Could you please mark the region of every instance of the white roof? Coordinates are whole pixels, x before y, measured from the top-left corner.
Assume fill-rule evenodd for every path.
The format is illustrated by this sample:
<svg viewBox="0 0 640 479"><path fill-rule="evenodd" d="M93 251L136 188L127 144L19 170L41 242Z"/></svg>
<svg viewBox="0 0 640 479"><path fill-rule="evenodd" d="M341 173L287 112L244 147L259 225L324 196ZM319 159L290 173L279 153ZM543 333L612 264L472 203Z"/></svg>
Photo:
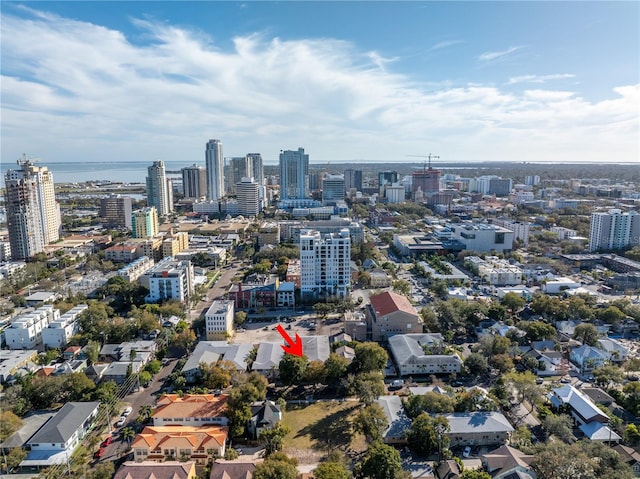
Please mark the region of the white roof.
<svg viewBox="0 0 640 479"><path fill-rule="evenodd" d="M259 345L257 353L256 360L253 362L252 369L256 371L267 371L273 368L277 369L279 368L279 364L284 355L284 351L281 343L264 342Z"/></svg>
<svg viewBox="0 0 640 479"><path fill-rule="evenodd" d="M579 428L590 440L595 441L618 441L622 439L619 435L608 426L604 424L595 421L590 423L581 425Z"/></svg>
<svg viewBox="0 0 640 479"><path fill-rule="evenodd" d="M609 417L593 403L590 398L570 384L567 384L559 388L553 389L552 393L550 393L549 398L553 405L556 407L567 404L587 422L592 419L599 416L607 418Z"/></svg>
<svg viewBox="0 0 640 479"><path fill-rule="evenodd" d="M485 432L488 433L511 432L515 430L504 415L498 412L471 412L469 413L453 413L444 415L448 421L450 426L450 430L447 434L452 435L459 434Z"/></svg>

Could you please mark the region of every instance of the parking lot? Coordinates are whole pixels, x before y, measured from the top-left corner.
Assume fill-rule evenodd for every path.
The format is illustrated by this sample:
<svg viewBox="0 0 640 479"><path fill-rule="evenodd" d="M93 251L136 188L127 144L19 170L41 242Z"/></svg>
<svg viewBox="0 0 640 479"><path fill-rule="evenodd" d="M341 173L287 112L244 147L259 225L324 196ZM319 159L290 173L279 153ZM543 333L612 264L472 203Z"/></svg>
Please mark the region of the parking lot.
<svg viewBox="0 0 640 479"><path fill-rule="evenodd" d="M302 336L308 336L318 334L322 334L317 330L316 315L312 313L306 313L302 314L294 312L288 313L276 314L269 318L258 318L258 322L253 322L252 314L236 331L235 341L256 343L265 342L281 342L282 338L280 334L275 328L279 323L294 340L296 333Z"/></svg>

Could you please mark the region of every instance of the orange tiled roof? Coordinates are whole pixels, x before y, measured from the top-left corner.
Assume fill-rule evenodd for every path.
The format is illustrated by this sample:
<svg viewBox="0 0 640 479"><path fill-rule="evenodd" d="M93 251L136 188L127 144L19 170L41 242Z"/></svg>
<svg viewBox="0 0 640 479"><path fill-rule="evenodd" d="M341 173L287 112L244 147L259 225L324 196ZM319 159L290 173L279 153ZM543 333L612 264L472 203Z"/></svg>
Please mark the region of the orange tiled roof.
<svg viewBox="0 0 640 479"><path fill-rule="evenodd" d="M158 399L157 407L153 415L154 418L174 418L179 417L183 418L190 417L221 417L226 409L226 404L229 398L229 395L221 395L217 396L210 394L185 395L181 397L176 394L165 394Z"/></svg>
<svg viewBox="0 0 640 479"><path fill-rule="evenodd" d="M228 428L220 426L146 426L140 434L133 441L132 447L147 448L151 450L155 450L189 448L193 450L204 450L221 447L226 441L228 434Z"/></svg>
<svg viewBox="0 0 640 479"><path fill-rule="evenodd" d="M370 297L370 303L377 316L385 316L393 312L402 311L414 315L418 314L416 310L405 296L389 291Z"/></svg>

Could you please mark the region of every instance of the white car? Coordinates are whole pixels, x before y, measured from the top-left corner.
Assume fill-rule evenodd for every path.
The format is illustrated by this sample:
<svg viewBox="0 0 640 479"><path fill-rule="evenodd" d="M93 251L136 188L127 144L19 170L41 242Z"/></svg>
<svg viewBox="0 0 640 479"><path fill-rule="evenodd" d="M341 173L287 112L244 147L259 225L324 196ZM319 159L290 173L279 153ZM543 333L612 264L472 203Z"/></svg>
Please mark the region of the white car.
<svg viewBox="0 0 640 479"><path fill-rule="evenodd" d="M116 427L122 427L125 423L127 418L125 416L121 416L116 424Z"/></svg>
<svg viewBox="0 0 640 479"><path fill-rule="evenodd" d="M466 446L464 449L462 454L464 458L466 458L470 456L471 452L471 446Z"/></svg>
<svg viewBox="0 0 640 479"><path fill-rule="evenodd" d="M130 406L128 406L122 413L122 417L126 417L125 418L130 415L132 411L132 407Z"/></svg>

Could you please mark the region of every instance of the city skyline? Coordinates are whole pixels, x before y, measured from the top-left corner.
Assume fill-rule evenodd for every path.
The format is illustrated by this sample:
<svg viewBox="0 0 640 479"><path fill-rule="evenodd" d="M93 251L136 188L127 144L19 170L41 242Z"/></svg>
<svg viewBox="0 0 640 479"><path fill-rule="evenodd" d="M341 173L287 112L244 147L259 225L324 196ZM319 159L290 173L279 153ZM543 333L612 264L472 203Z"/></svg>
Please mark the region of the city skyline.
<svg viewBox="0 0 640 479"><path fill-rule="evenodd" d="M213 136L222 140L230 157L260 150L266 164L276 164L278 151L304 147L317 163L406 161L406 155L437 153L443 162L504 161L640 162L638 3L634 2L452 2L338 2L193 2L91 2L90 6L78 2L2 3L2 157L11 162L23 153L48 161L125 162L131 159L202 162L202 143Z"/></svg>

